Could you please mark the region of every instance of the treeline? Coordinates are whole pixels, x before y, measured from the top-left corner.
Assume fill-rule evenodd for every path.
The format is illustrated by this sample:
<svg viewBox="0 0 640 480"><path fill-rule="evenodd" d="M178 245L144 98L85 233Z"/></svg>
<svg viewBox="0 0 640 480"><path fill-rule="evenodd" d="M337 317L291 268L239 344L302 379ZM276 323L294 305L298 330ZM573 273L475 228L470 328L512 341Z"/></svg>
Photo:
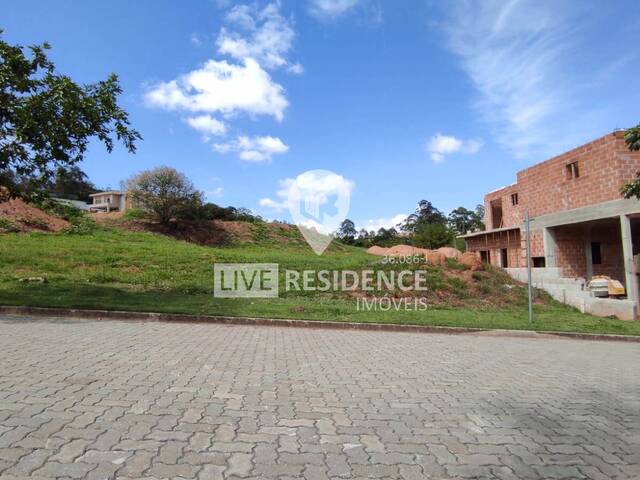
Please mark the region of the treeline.
<svg viewBox="0 0 640 480"><path fill-rule="evenodd" d="M374 245L386 247L401 244L413 245L417 247L434 249L444 246L454 246L461 249L465 244L456 237L465 233L486 229L483 222L484 214L484 205L477 205L474 211L463 207L458 207L447 216L427 200L420 200L415 212L408 216L406 220L394 227L386 228L381 228L377 231L357 230L353 221L349 219L344 220L336 235L343 243L367 248Z"/></svg>

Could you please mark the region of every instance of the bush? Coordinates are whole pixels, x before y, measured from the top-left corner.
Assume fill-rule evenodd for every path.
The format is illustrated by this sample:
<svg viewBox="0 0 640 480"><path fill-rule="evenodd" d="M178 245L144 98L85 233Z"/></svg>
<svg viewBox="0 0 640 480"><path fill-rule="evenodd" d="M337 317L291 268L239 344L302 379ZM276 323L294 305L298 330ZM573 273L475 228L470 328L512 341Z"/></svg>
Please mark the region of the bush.
<svg viewBox="0 0 640 480"><path fill-rule="evenodd" d="M189 216L185 218L193 220L212 220L235 221L239 221L253 223L259 223L265 221L259 216L255 215L249 210L243 207L237 208L229 206L230 207L222 207L213 203L207 202L207 203L188 209L184 212Z"/></svg>
<svg viewBox="0 0 640 480"><path fill-rule="evenodd" d="M45 220L37 218L31 217L17 217L16 220L24 225L38 229L43 230L49 230L49 224Z"/></svg>
<svg viewBox="0 0 640 480"><path fill-rule="evenodd" d="M85 212L82 210L72 205L51 200L47 200L37 205L37 207L52 215L60 217L72 223L74 219L85 218Z"/></svg>
<svg viewBox="0 0 640 480"><path fill-rule="evenodd" d="M144 210L135 208L131 208L127 210L126 210L122 218L125 220L139 220L144 219L148 217L148 215Z"/></svg>
<svg viewBox="0 0 640 480"><path fill-rule="evenodd" d="M64 230L64 233L78 235L83 235L90 234L95 232L97 228L96 222L85 216L74 218L69 220L71 224L68 228Z"/></svg>
<svg viewBox="0 0 640 480"><path fill-rule="evenodd" d="M68 221L72 225L63 231L64 233L75 234L88 234L92 233L96 230L97 225L93 220L88 217L84 211L72 205L58 202L51 200L46 200L38 205L38 207L51 215L60 217Z"/></svg>
<svg viewBox="0 0 640 480"><path fill-rule="evenodd" d="M11 220L7 218L3 217L0 217L0 233L15 233L20 231L20 229L18 225Z"/></svg>
<svg viewBox="0 0 640 480"><path fill-rule="evenodd" d="M453 258L447 258L446 260L446 264L448 268L456 270L465 270L469 268L465 265L461 264L457 259Z"/></svg>

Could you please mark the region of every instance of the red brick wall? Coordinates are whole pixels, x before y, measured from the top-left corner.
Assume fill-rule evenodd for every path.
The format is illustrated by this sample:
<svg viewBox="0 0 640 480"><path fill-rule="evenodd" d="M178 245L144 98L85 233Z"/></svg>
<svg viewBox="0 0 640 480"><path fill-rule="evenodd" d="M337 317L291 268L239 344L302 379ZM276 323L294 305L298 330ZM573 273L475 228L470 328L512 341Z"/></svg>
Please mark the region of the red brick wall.
<svg viewBox="0 0 640 480"><path fill-rule="evenodd" d="M488 229L499 228L499 225L492 225L490 201L502 198L503 226L513 227L522 225L524 213L527 208L531 217L571 209L622 198L620 194L620 187L635 177L636 171L640 170L640 152L631 152L627 147L621 132L615 132L519 172L517 176L517 183L485 195L485 222ZM579 169L579 178L568 179L566 173L566 165L577 161ZM518 193L519 205L513 206L511 200L511 193Z"/></svg>
<svg viewBox="0 0 640 480"><path fill-rule="evenodd" d="M556 266L562 268L562 275L568 277L586 277L585 231L579 227L563 227L555 230L555 238L557 247L556 252Z"/></svg>
<svg viewBox="0 0 640 480"><path fill-rule="evenodd" d="M531 257L544 257L544 247L543 232L540 230L536 230L531 232ZM524 231L521 238L521 245L519 261L519 267L527 267L526 250L526 234Z"/></svg>
<svg viewBox="0 0 640 480"><path fill-rule="evenodd" d="M488 194L485 197L485 224L487 229L491 229L505 227L519 227L523 222L524 211L522 208L522 200L518 186L514 184ZM491 201L499 199L502 201L502 225L493 225L491 211ZM518 192L518 198L519 202L517 206L512 205L511 195Z"/></svg>
<svg viewBox="0 0 640 480"><path fill-rule="evenodd" d="M480 253L479 252L485 250L490 251L490 263L495 266L500 266L501 252L502 249L507 249L508 261L508 267L515 267L520 266L522 255L520 251L521 245L520 234L519 230L512 230L482 235L466 239L467 247L468 251Z"/></svg>
<svg viewBox="0 0 640 480"><path fill-rule="evenodd" d="M620 235L615 238L606 234L599 236L592 234L591 241L601 241L601 247L602 265L593 265L593 275L606 275L619 281L625 284L625 276L622 246Z"/></svg>
<svg viewBox="0 0 640 480"><path fill-rule="evenodd" d="M601 246L601 264L593 265L592 271L594 275L606 275L624 283L625 279L621 236L619 223L614 220L601 225L592 227L589 233L583 226L569 226L557 227L553 229L557 246L556 253L556 260L557 266L562 268L562 276L587 278L587 254L591 255L591 242L599 242Z"/></svg>

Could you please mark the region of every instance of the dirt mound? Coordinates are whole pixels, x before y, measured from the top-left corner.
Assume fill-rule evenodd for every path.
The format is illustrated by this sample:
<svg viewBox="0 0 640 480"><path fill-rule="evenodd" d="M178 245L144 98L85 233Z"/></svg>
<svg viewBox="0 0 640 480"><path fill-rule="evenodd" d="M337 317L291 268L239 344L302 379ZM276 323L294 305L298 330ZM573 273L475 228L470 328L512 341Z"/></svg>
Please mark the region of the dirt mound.
<svg viewBox="0 0 640 480"><path fill-rule="evenodd" d="M95 221L95 222L103 224L110 224L108 223L122 218L125 212L115 211L109 212L88 212L87 216Z"/></svg>
<svg viewBox="0 0 640 480"><path fill-rule="evenodd" d="M443 254L439 252L434 250L423 249L422 253L424 256L428 264L435 265L444 265L446 262L446 258Z"/></svg>
<svg viewBox="0 0 640 480"><path fill-rule="evenodd" d="M373 246L367 249L367 253L380 256L406 257L418 255L422 255L428 264L435 265L445 265L447 257L438 251L420 248L407 245L398 245L388 248L377 246Z"/></svg>
<svg viewBox="0 0 640 480"><path fill-rule="evenodd" d="M67 228L71 225L65 220L51 215L33 206L26 203L20 199L12 199L0 203L0 218L4 220L18 231L21 232L44 231L57 232Z"/></svg>
<svg viewBox="0 0 640 480"><path fill-rule="evenodd" d="M437 252L441 253L443 255L447 258L453 258L457 259L461 257L463 253L459 250L455 248L451 247L442 247L437 249Z"/></svg>
<svg viewBox="0 0 640 480"><path fill-rule="evenodd" d="M367 249L367 253L374 255L382 256L386 256L388 251L388 248L377 246L373 246Z"/></svg>
<svg viewBox="0 0 640 480"><path fill-rule="evenodd" d="M392 256L408 256L417 255L421 253L418 248L407 245L397 245L388 249L387 255Z"/></svg>
<svg viewBox="0 0 640 480"><path fill-rule="evenodd" d="M483 265L481 261L475 253L469 252L464 252L458 260L460 264L467 266L471 271L483 270Z"/></svg>
<svg viewBox="0 0 640 480"><path fill-rule="evenodd" d="M380 256L406 257L418 255L422 255L428 264L435 265L444 265L446 262L447 256L439 251L415 247L407 245L398 245L388 248L377 246L373 246L367 249L367 253Z"/></svg>

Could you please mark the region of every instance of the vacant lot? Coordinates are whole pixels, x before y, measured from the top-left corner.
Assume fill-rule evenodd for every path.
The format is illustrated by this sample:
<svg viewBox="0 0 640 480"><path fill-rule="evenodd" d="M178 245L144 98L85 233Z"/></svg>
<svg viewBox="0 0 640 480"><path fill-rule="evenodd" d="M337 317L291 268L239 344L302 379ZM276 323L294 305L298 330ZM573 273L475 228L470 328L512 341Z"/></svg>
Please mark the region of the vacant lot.
<svg viewBox="0 0 640 480"><path fill-rule="evenodd" d="M247 478L276 479L382 478L391 479L609 479L628 480L640 478L640 379L636 367L640 361L640 345L566 340L339 331L286 328L155 323L48 321L0 317L0 478L83 478L90 479L177 478L211 480Z"/></svg>
<svg viewBox="0 0 640 480"><path fill-rule="evenodd" d="M488 328L504 328L640 334L640 322L624 322L585 315L541 295L535 306L536 321L532 326L527 322L525 289L500 271L478 272L466 271L453 263L444 267L429 267L429 290L427 297L430 307L427 311L356 311L356 293L283 292L279 299L217 299L213 297L213 263L218 262L271 262L279 264L281 269L353 270L390 268L360 249L334 244L323 256L317 256L292 232L273 240L260 225L252 228L253 241L234 246L218 247L201 246L150 233L103 228L86 235L35 233L0 235L0 304L232 315L322 320L468 326ZM44 283L25 281L30 278L47 279Z"/></svg>

